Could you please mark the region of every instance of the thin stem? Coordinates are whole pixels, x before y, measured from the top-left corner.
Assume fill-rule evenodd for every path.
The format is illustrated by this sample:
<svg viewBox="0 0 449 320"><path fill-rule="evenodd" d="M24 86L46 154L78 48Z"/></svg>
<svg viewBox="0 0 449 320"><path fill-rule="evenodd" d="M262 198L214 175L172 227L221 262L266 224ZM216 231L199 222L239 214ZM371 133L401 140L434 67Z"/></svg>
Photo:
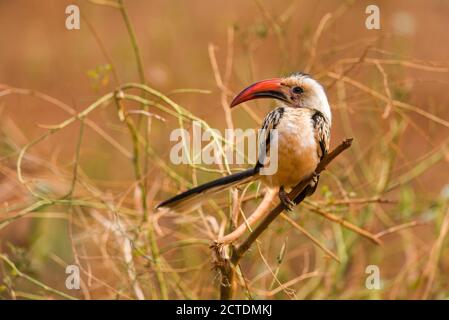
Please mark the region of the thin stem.
<svg viewBox="0 0 449 320"><path fill-rule="evenodd" d="M140 81L142 83L146 83L145 79L144 70L143 66L140 51L137 42L136 36L130 20L123 0L118 0L120 7L120 11L124 20L130 38L134 53L138 72Z"/></svg>
<svg viewBox="0 0 449 320"><path fill-rule="evenodd" d="M137 69L140 83L145 85L146 81L144 71L140 50L138 45L136 36L133 28L125 5L123 0L119 0L120 10L126 26L131 42L135 56ZM142 196L143 221L146 221L147 217L147 202L146 198L147 190L147 186L145 181L142 181L140 184ZM148 139L148 121L142 116L140 116L136 128L139 132L143 121L144 123L143 130L143 134L145 141L145 149L149 142ZM143 159L143 169L138 169L141 171L143 170L143 175L146 175L148 168L148 158L146 154L144 154ZM140 168L142 165L140 162L140 151L139 155L133 154L137 159L137 164ZM142 104L143 109L148 112L148 105ZM144 92L142 97L145 99L147 94Z"/></svg>
<svg viewBox="0 0 449 320"><path fill-rule="evenodd" d="M0 254L0 259L4 261L14 272L16 275L22 278L27 280L37 286L47 291L60 296L69 300L78 300L78 299L63 292L57 290L48 286L47 285L20 271L17 267L6 255Z"/></svg>
<svg viewBox="0 0 449 320"><path fill-rule="evenodd" d="M143 215L143 221L146 220L148 210L146 198L146 191L144 179L145 175L142 174L140 163L140 152L139 135L138 130L132 118L125 114L124 118L132 139L133 149L133 167L136 180L141 190L141 200ZM150 243L150 250L152 255L156 277L160 288L162 299L168 299L168 290L164 275L161 269L162 264L156 237L152 223L148 223L148 239ZM122 91L116 91L115 98L118 114L124 114L122 105L121 104Z"/></svg>
<svg viewBox="0 0 449 320"><path fill-rule="evenodd" d="M148 156L145 151L143 155L143 170L140 161L140 150L138 136L142 122L144 121L143 132L145 143L145 150L149 147L148 128L148 121L144 116L140 116L136 127L134 123L127 120L128 127L133 136L134 154L134 165L137 180L141 189L141 200L143 215L143 221L146 221L148 216L147 191L146 179L144 179L148 171ZM152 224L150 222L148 229L148 236L150 244L150 248L154 261L156 277L160 288L162 299L168 299L168 294L167 285L162 271L159 250ZM135 56L138 73L141 84L145 85L146 83L142 60L136 37L123 0L119 0L120 10L129 34ZM148 105L146 104L141 105L145 111L148 111ZM144 91L143 97L145 100L146 94ZM128 116L126 119L130 119Z"/></svg>

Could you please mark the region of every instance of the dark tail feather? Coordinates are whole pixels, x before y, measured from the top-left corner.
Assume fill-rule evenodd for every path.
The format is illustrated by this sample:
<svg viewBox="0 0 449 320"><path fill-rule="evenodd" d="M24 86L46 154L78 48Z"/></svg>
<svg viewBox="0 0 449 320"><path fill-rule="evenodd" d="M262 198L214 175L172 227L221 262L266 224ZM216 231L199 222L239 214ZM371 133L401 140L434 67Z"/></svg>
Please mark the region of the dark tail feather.
<svg viewBox="0 0 449 320"><path fill-rule="evenodd" d="M258 168L252 168L247 170L223 177L188 190L169 199L157 205L155 209L165 208L176 211L187 211L196 208L206 197L228 188L234 186L248 182L254 179L258 172Z"/></svg>

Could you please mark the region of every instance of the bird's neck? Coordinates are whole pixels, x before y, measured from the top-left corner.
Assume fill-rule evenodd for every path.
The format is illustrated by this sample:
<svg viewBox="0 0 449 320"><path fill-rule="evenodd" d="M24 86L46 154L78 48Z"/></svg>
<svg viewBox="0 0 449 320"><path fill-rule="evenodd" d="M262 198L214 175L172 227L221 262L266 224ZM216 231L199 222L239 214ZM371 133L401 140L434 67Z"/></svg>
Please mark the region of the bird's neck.
<svg viewBox="0 0 449 320"><path fill-rule="evenodd" d="M313 111L317 111L325 117L329 125L331 125L332 121L332 116L330 107L326 99L326 103L325 105L319 104L312 104L297 106L291 105L286 107L297 109L308 109Z"/></svg>
<svg viewBox="0 0 449 320"><path fill-rule="evenodd" d="M317 93L312 100L313 101L307 101L310 107L322 113L330 125L332 121L332 115L330 106L328 102L327 96L322 88L321 88L315 92L317 92Z"/></svg>

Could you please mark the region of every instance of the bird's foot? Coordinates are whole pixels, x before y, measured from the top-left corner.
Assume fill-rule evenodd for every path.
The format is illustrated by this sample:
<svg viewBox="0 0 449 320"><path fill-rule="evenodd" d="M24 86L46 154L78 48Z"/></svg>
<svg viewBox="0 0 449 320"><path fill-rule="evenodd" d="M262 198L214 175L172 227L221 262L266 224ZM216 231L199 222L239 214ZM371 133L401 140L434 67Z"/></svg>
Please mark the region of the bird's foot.
<svg viewBox="0 0 449 320"><path fill-rule="evenodd" d="M311 180L308 187L307 188L309 189L307 193L308 196L312 195L315 191L317 188L320 176L321 175L317 174L314 172Z"/></svg>
<svg viewBox="0 0 449 320"><path fill-rule="evenodd" d="M311 180L311 184L314 186L318 184L319 180L320 174L318 174L314 172Z"/></svg>
<svg viewBox="0 0 449 320"><path fill-rule="evenodd" d="M287 211L292 211L296 205L296 203L289 198L288 195L283 186L281 186L278 193L280 201L284 206Z"/></svg>

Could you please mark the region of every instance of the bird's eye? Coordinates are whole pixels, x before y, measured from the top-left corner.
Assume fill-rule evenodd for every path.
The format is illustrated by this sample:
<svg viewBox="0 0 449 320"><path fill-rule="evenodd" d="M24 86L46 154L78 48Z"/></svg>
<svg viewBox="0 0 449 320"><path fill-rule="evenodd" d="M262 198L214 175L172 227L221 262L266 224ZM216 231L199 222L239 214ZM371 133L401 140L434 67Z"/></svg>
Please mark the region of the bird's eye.
<svg viewBox="0 0 449 320"><path fill-rule="evenodd" d="M292 88L292 92L296 94L300 94L303 93L303 89L301 87L297 86L296 86Z"/></svg>

